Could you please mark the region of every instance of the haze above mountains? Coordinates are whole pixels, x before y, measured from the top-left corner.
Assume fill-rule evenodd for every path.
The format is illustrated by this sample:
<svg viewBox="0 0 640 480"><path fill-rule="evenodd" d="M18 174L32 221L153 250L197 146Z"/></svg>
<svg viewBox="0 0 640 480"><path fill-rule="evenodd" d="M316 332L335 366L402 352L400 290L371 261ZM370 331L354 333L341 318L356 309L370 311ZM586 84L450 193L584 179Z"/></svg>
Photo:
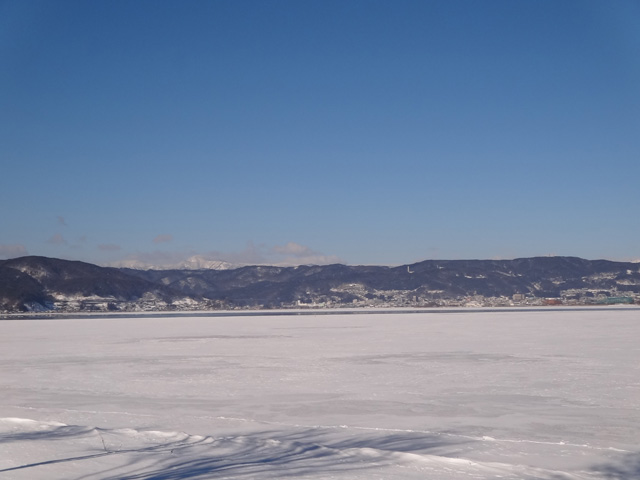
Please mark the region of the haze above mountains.
<svg viewBox="0 0 640 480"><path fill-rule="evenodd" d="M226 263L202 264L195 262L181 268L161 270L103 267L87 263L45 257L30 256L0 261L0 311L7 313L23 312L164 311L251 308L336 307L426 307L449 306L506 306L511 305L640 303L640 263L588 260L575 257L538 257L509 260L431 260L400 266L305 265L293 267L255 265L235 268Z"/></svg>
<svg viewBox="0 0 640 480"><path fill-rule="evenodd" d="M108 266L119 268L128 268L140 270L197 270L202 269L221 270L225 270L239 267L240 265L222 260L211 259L203 255L193 255L182 261L171 264L167 264L163 265L151 263L136 259L128 260L123 260L111 263Z"/></svg>

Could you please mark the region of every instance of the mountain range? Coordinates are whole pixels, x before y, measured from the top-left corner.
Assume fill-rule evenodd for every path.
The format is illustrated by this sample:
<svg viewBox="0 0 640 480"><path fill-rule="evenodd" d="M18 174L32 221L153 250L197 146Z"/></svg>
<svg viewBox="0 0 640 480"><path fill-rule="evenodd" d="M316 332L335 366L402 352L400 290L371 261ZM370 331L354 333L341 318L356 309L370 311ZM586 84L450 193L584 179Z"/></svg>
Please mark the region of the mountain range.
<svg viewBox="0 0 640 480"><path fill-rule="evenodd" d="M589 304L594 303L640 303L640 263L588 260L575 257L537 257L508 260L430 260L396 267L335 265L284 267L255 265L221 270L215 268L156 270L103 267L83 262L34 256L0 261L0 313L55 311L65 312L88 311L201 310L207 309L372 306L387 307L412 306L417 307L438 306L537 305L547 303Z"/></svg>

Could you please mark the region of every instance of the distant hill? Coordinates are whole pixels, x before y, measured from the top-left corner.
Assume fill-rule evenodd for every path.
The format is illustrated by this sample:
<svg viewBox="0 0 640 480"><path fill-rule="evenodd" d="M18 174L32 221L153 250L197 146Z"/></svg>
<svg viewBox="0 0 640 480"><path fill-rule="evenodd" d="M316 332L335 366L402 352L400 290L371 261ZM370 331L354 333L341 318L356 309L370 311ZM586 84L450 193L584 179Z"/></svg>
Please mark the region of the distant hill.
<svg viewBox="0 0 640 480"><path fill-rule="evenodd" d="M599 260L592 261L574 257L535 257L510 260L430 260L398 267L341 265L285 267L250 266L224 271L196 270L149 271L125 270L130 274L150 281L164 284L186 293L201 295L208 298L223 299L234 305L261 305L275 307L294 303L335 305L340 304L399 305L443 305L468 301L468 297L474 297L480 302L489 297L503 297L511 299L517 294L534 299L553 298L565 298L582 303L601 297L629 296L635 299L640 293L640 264Z"/></svg>
<svg viewBox="0 0 640 480"><path fill-rule="evenodd" d="M30 256L0 261L0 309L7 311L39 311L56 309L85 311L100 310L136 309L151 303L164 307L177 303L195 303L201 299L194 299L169 287L127 274L119 269L102 267L78 261L70 261L44 257Z"/></svg>
<svg viewBox="0 0 640 480"><path fill-rule="evenodd" d="M510 260L430 260L398 267L333 265L288 267L250 266L224 270L208 269L141 270L126 268L108 268L80 262L32 256L0 261L0 310L6 312L54 310L63 311L123 310L191 310L217 308L267 308L305 306L381 306L385 307L414 306L540 304L551 301L579 304L602 303L640 303L640 263L589 260L573 257L539 257Z"/></svg>

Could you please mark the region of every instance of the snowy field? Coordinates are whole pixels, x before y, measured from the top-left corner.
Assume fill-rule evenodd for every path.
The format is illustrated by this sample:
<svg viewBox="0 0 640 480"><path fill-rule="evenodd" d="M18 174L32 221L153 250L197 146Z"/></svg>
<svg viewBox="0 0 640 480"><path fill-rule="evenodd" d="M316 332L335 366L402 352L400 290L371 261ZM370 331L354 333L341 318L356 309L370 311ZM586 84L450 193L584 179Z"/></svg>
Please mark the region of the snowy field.
<svg viewBox="0 0 640 480"><path fill-rule="evenodd" d="M640 309L492 312L238 317L110 318L0 321L0 479L149 479L499 479L640 479Z"/></svg>

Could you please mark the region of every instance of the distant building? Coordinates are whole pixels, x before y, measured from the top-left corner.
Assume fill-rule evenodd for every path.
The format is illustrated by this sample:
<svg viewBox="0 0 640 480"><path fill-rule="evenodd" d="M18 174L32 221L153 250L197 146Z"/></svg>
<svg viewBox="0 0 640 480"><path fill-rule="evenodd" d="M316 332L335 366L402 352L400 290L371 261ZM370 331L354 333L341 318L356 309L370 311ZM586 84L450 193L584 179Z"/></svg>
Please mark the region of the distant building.
<svg viewBox="0 0 640 480"><path fill-rule="evenodd" d="M543 305L552 306L557 305L561 305L563 304L562 300L553 298L548 298L543 301Z"/></svg>
<svg viewBox="0 0 640 480"><path fill-rule="evenodd" d="M622 297L607 297L598 301L598 303L607 305L624 304L633 304L634 302L633 297L624 296Z"/></svg>

